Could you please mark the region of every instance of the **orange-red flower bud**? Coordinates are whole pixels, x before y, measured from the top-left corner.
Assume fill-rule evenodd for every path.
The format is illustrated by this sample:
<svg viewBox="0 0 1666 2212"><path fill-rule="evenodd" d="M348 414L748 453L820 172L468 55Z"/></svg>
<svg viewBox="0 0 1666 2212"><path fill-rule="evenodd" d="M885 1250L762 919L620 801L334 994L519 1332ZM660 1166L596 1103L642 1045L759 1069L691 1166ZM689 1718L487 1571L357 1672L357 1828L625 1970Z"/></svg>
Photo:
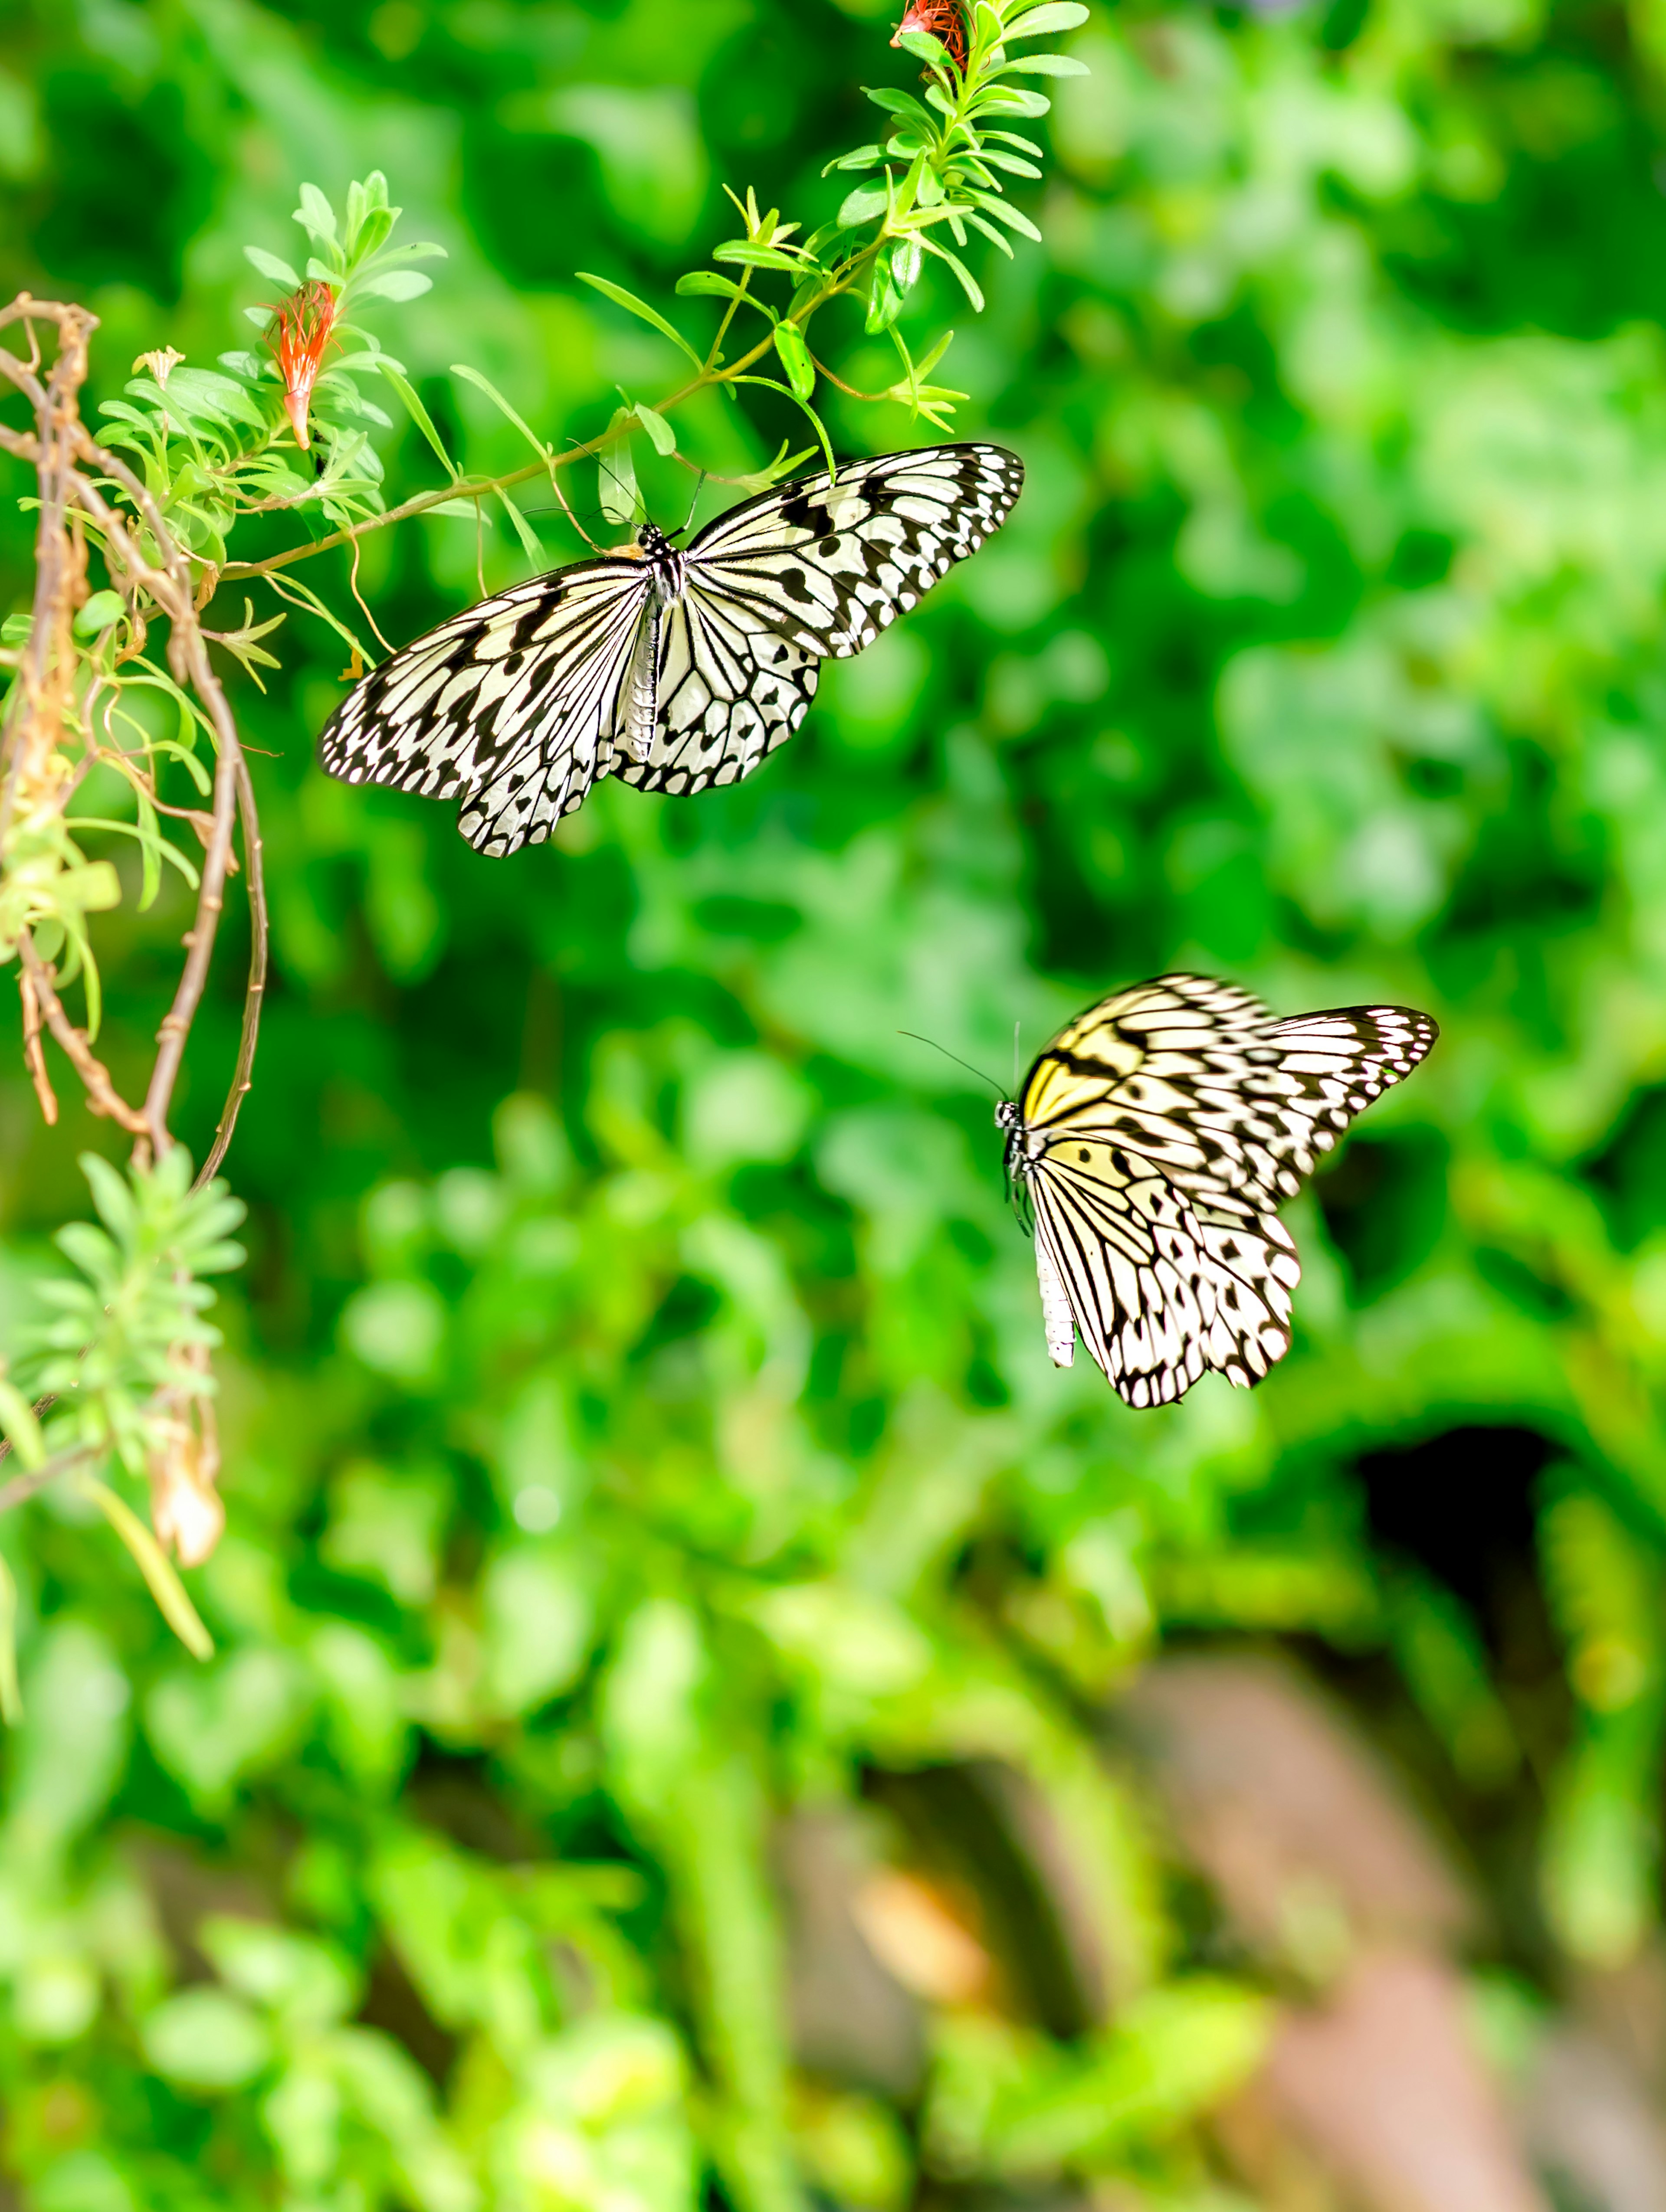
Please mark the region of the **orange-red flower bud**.
<svg viewBox="0 0 1666 2212"><path fill-rule="evenodd" d="M891 43L896 47L905 32L923 32L939 40L958 68L964 70L967 56L965 23L960 0L908 0L903 17Z"/></svg>
<svg viewBox="0 0 1666 2212"><path fill-rule="evenodd" d="M276 308L276 320L267 331L284 385L283 406L301 448L310 445L308 422L311 398L326 346L331 343L338 311L337 295L328 283L315 280L305 283Z"/></svg>

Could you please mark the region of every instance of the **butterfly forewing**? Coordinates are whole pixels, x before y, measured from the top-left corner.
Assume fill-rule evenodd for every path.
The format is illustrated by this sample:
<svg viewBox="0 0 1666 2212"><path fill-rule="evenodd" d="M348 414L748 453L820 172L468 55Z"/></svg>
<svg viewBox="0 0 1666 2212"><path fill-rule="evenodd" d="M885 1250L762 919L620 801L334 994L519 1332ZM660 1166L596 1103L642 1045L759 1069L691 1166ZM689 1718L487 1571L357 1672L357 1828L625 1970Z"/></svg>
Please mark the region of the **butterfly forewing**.
<svg viewBox="0 0 1666 2212"><path fill-rule="evenodd" d="M1180 1395L1208 1366L1243 1384L1257 1381L1288 1347L1291 1294L1300 1275L1294 1246L1274 1212L1357 1112L1417 1066L1438 1034L1431 1018L1402 1007L1349 1007L1282 1020L1237 988L1194 975L1169 975L1112 995L1070 1024L1032 1066L1021 1092L1009 1159L1035 1209L1044 1306L1056 1276L1084 1342L1130 1403L1153 1404ZM1152 1180L1172 1203L1172 1212L1148 1194ZM1145 1263L1131 1261L1129 1243L1152 1251Z"/></svg>

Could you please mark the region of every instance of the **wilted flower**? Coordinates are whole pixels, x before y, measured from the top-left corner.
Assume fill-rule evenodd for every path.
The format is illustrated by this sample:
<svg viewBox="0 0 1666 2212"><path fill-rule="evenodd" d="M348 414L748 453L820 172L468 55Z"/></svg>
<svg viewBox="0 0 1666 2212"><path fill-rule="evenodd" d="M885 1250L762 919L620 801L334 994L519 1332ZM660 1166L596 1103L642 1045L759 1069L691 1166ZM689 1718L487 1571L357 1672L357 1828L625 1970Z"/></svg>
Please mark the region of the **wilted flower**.
<svg viewBox="0 0 1666 2212"><path fill-rule="evenodd" d="M174 1551L185 1567L200 1565L213 1552L224 1528L225 1514L217 1488L220 1458L213 1402L207 1395L209 1361L205 1346L182 1345L173 1347L172 1361L201 1381L160 1392L148 1451L152 1525L162 1549Z"/></svg>
<svg viewBox="0 0 1666 2212"><path fill-rule="evenodd" d="M965 23L960 0L908 0L904 15L891 43L896 47L905 33L922 32L939 40L958 68L964 70L967 58Z"/></svg>
<svg viewBox="0 0 1666 2212"><path fill-rule="evenodd" d="M173 369L185 362L186 356L176 349L170 347L143 353L136 359L133 364L135 373L143 368L149 368L160 386L165 387Z"/></svg>
<svg viewBox="0 0 1666 2212"><path fill-rule="evenodd" d="M301 447L309 447L308 416L311 398L326 346L331 343L338 312L337 295L326 283L315 280L307 283L277 307L275 323L267 330L284 386L283 406Z"/></svg>

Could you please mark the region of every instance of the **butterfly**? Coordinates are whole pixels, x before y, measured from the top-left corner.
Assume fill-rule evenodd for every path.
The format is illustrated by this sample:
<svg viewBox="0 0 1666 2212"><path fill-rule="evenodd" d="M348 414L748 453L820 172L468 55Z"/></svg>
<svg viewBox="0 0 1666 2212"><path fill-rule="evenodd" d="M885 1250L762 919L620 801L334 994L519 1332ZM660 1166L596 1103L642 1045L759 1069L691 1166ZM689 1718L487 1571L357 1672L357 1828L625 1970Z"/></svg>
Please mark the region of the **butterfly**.
<svg viewBox="0 0 1666 2212"><path fill-rule="evenodd" d="M1210 1369L1247 1388L1262 1379L1289 1348L1292 1294L1301 1273L1295 1246L1275 1213L1356 1115L1426 1057L1439 1032L1431 1017L1398 1006L1351 1007L1281 1018L1237 987L1201 976L1172 973L1106 997L1072 1022L1032 1063L1017 1098L997 1105L1009 1183L1031 1215L1048 1351L1056 1365L1071 1365L1078 1334L1115 1389L1134 1407L1175 1401Z"/></svg>
<svg viewBox="0 0 1666 2212"><path fill-rule="evenodd" d="M473 606L392 655L357 685L320 733L320 761L337 777L460 801L459 830L475 849L499 857L544 839L609 774L640 789L688 793L744 778L799 726L814 694L823 659L853 656L1001 526L1018 496L1025 471L1017 455L994 445L964 442L879 457L781 484L717 517L684 550L651 524L620 550L561 568Z"/></svg>

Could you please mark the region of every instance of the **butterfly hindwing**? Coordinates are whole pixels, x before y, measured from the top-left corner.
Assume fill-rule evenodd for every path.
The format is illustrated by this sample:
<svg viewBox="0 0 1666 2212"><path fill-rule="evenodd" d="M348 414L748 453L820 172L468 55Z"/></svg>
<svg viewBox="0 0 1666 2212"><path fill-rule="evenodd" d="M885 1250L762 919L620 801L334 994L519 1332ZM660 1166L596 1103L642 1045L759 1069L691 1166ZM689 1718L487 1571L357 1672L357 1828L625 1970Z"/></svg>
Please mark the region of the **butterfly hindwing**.
<svg viewBox="0 0 1666 2212"><path fill-rule="evenodd" d="M613 732L649 589L649 577L640 562L604 557L543 576L473 607L400 650L362 681L326 726L319 744L327 770L350 782L374 782L438 799L461 799L459 828L475 847L497 856L544 836L611 765Z"/></svg>
<svg viewBox="0 0 1666 2212"><path fill-rule="evenodd" d="M1179 1395L1208 1368L1246 1386L1258 1381L1288 1348L1292 1293L1300 1276L1295 1247L1274 1212L1357 1112L1420 1061L1438 1034L1430 1018L1397 1006L1351 1007L1280 1020L1245 992L1207 978L1177 974L1110 995L1067 1026L1031 1066L1017 1104L1002 1108L1010 1172L1024 1184L1034 1209L1049 1352L1059 1364L1058 1297L1112 1384L1132 1405L1159 1404Z"/></svg>

